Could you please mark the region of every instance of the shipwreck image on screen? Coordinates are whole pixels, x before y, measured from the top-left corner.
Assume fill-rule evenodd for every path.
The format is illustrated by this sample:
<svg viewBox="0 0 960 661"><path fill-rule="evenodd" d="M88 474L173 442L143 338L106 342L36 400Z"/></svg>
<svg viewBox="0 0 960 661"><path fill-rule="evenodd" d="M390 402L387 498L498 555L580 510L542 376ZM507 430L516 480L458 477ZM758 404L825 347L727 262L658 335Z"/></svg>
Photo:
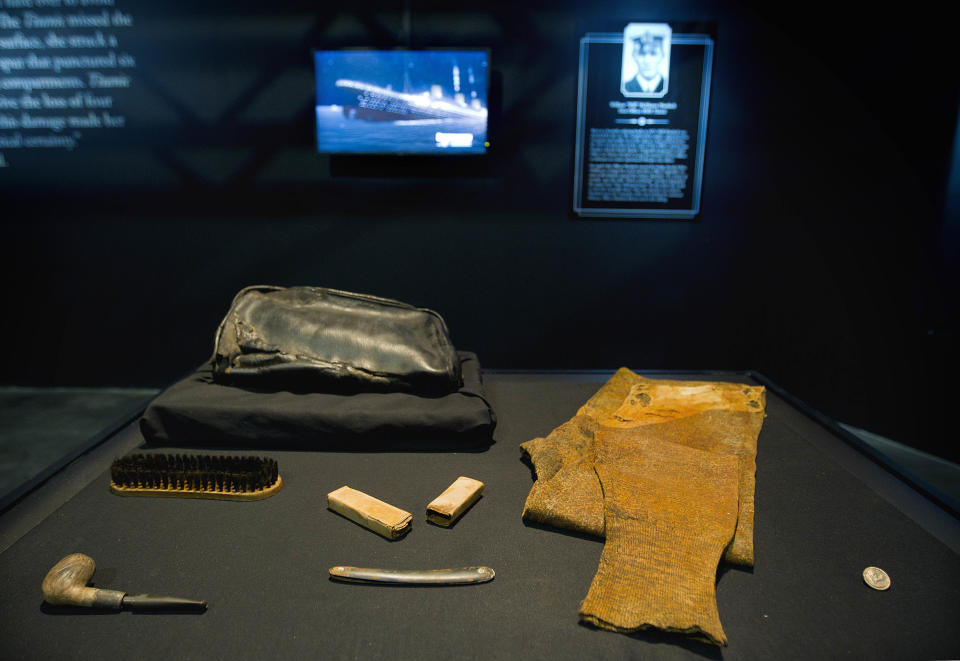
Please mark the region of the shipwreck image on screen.
<svg viewBox="0 0 960 661"><path fill-rule="evenodd" d="M483 154L487 147L487 110L488 60L486 51L385 51L315 51L317 144L321 153Z"/></svg>

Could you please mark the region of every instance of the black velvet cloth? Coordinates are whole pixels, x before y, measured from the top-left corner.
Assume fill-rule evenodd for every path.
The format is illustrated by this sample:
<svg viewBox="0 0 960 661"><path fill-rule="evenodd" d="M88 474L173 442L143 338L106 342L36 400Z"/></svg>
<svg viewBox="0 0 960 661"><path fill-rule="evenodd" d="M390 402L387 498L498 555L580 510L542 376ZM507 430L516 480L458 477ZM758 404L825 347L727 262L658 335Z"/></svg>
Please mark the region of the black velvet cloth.
<svg viewBox="0 0 960 661"><path fill-rule="evenodd" d="M140 422L141 431L148 442L156 444L193 446L224 445L243 447L301 449L442 449L489 444L497 420L484 392L479 362L475 353L458 352L464 383L458 391L440 396L424 396L400 392L367 392L351 394L275 391L219 384L213 381L212 362L204 365L193 374L164 391L147 408Z"/></svg>
<svg viewBox="0 0 960 661"><path fill-rule="evenodd" d="M276 496L251 502L174 498L130 498L111 494L109 464L121 447L140 447L137 428L126 428L102 452L85 455L64 472L80 483L68 501L44 503L44 517L0 556L0 659L136 659L142 661L181 659L380 659L535 660L634 659L752 661L759 659L956 659L960 651L960 557L901 509L898 491L878 493L822 449L843 441L771 391L758 444L755 531L756 566L750 571L724 564L716 577L717 606L730 646L720 649L661 631L626 636L580 625L577 612L597 570L604 542L523 523L520 515L534 477L521 460L518 444L545 434L569 418L611 376L488 373L484 387L499 417L494 444L482 452L327 452L272 450L285 486ZM82 551L96 560L96 587L208 600L209 610L201 614L112 612L45 604L39 588L45 574L62 556ZM425 569L485 565L496 570L496 579L486 584L450 587L367 586L330 581L327 569L339 565L401 569ZM326 494L346 484L414 514L413 531L393 543L326 509ZM424 508L461 474L485 482L483 497L450 529L427 523ZM860 573L871 564L889 572L893 586L884 593L869 589ZM80 476L99 462L101 471L93 480ZM671 378L708 379L716 377L685 374ZM55 488L53 480L39 489L44 496ZM726 379L746 383L741 374Z"/></svg>

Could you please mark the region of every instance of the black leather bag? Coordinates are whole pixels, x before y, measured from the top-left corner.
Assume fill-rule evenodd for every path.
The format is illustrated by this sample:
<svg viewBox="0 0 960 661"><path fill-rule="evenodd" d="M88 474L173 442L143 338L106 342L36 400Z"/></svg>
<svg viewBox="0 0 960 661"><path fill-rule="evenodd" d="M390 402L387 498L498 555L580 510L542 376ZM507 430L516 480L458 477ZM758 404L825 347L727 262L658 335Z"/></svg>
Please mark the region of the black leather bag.
<svg viewBox="0 0 960 661"><path fill-rule="evenodd" d="M390 299L318 287L299 287L251 286L239 291L217 331L214 356L214 379L220 383L297 391L331 392L398 391L439 395L457 390L461 383L460 362L450 339L446 324L438 313Z"/></svg>

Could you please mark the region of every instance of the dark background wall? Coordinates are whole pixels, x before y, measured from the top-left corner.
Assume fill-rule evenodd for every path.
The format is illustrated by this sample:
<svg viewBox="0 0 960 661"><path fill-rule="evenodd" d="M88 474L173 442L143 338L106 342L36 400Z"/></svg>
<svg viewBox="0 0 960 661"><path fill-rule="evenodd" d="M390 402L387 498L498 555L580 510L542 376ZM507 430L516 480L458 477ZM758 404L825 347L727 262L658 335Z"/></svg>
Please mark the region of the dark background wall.
<svg viewBox="0 0 960 661"><path fill-rule="evenodd" d="M165 385L210 355L213 331L236 291L247 284L312 284L373 293L441 310L458 347L478 351L484 366L527 368L755 369L840 420L957 460L960 454L948 435L950 371L956 340L956 227L945 202L957 116L958 74L946 18L931 5L912 5L896 15L819 3L775 9L736 2L548 3L461 6L417 1L322 8L300 1L203 3L117 1L137 19L125 42L137 56L136 91L125 100L130 129L51 160L50 154L17 154L18 166L0 169L1 241L7 266L2 383L54 385ZM579 220L571 215L578 39L586 31L617 31L636 20L713 22L717 32L701 215L695 222ZM311 49L352 46L489 46L500 99L491 158L470 172L385 160L344 163L313 153Z"/></svg>

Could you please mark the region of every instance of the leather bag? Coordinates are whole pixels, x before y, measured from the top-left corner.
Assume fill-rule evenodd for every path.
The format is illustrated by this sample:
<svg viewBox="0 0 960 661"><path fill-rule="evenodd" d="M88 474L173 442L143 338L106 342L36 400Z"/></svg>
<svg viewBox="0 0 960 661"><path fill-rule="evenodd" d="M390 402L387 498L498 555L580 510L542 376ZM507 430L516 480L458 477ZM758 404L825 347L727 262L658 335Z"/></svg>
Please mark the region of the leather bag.
<svg viewBox="0 0 960 661"><path fill-rule="evenodd" d="M220 383L307 392L346 392L397 391L439 395L457 390L461 384L460 362L450 339L446 323L437 312L389 299L319 287L249 286L238 292L216 333L214 357L214 380Z"/></svg>

